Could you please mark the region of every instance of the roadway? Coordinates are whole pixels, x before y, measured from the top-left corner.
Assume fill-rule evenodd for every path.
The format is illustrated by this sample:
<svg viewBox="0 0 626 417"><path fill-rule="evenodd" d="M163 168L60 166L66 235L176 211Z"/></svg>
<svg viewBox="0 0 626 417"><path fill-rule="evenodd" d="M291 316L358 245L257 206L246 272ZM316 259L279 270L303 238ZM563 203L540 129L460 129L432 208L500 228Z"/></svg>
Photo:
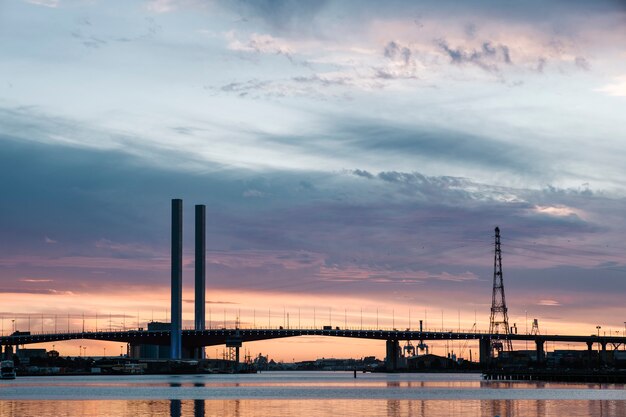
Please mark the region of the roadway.
<svg viewBox="0 0 626 417"><path fill-rule="evenodd" d="M183 346L189 348L226 344L227 340L234 338L244 342L302 336L320 336L358 338L363 339L404 341L409 340L488 340L501 338L502 335L477 332L427 331L364 329L277 329L210 329L201 331L193 330L183 330L182 335ZM24 334L10 335L0 337L0 346L11 346L85 339L121 342L134 344L170 345L170 332L166 330L160 331L129 330L125 331L112 331ZM626 343L626 337L620 336L574 335L546 335L512 334L507 337L513 341L531 341L536 343L555 342L615 345Z"/></svg>

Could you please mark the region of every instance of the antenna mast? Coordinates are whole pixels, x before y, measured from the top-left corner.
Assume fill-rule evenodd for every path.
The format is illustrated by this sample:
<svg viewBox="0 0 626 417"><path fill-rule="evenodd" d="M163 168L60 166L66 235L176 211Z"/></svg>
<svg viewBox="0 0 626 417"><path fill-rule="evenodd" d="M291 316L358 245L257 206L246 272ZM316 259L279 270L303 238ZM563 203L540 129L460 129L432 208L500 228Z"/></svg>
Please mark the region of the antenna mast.
<svg viewBox="0 0 626 417"><path fill-rule="evenodd" d="M510 332L508 321L508 316L505 298L502 269L502 260L500 240L500 229L496 226L495 231L494 275L493 278L493 287L489 334L498 335L491 340L491 346L492 352L497 351L499 355L503 350L508 351L512 351L512 344L509 338Z"/></svg>

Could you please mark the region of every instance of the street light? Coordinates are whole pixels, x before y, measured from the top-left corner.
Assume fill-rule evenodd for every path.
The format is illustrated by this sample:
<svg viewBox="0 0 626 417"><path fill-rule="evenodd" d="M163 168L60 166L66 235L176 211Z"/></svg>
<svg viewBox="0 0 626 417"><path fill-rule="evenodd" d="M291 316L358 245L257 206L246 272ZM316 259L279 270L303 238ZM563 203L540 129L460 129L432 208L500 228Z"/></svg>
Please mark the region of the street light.
<svg viewBox="0 0 626 417"><path fill-rule="evenodd" d="M599 325L596 326L597 332L598 339L600 336L600 332L601 326ZM600 350L600 343L598 340L598 353Z"/></svg>
<svg viewBox="0 0 626 417"><path fill-rule="evenodd" d="M527 336L528 334L528 317L527 310L525 310L525 332ZM525 340L525 349L527 352L528 348L528 340Z"/></svg>
<svg viewBox="0 0 626 417"><path fill-rule="evenodd" d="M124 356L123 355L123 345L120 345L120 357Z"/></svg>

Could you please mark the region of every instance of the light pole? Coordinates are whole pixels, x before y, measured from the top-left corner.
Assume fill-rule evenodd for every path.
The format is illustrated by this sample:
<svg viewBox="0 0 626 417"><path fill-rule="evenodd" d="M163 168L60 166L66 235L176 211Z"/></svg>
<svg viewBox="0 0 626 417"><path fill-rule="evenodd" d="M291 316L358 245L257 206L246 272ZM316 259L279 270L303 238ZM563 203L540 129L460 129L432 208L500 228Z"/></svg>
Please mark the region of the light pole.
<svg viewBox="0 0 626 417"><path fill-rule="evenodd" d="M120 357L124 356L123 355L123 345L120 345Z"/></svg>
<svg viewBox="0 0 626 417"><path fill-rule="evenodd" d="M79 358L81 356L82 350L82 345L79 345Z"/></svg>
<svg viewBox="0 0 626 417"><path fill-rule="evenodd" d="M525 310L525 334L528 335L528 319L527 310ZM528 350L528 340L526 340L525 343L525 350Z"/></svg>
<svg viewBox="0 0 626 417"><path fill-rule="evenodd" d="M15 333L16 329L15 323L15 319L12 319L12 325L13 333Z"/></svg>
<svg viewBox="0 0 626 417"><path fill-rule="evenodd" d="M600 335L600 332L601 326L599 325L596 326L597 332L597 336L599 339ZM598 339L598 353L600 350L600 343Z"/></svg>

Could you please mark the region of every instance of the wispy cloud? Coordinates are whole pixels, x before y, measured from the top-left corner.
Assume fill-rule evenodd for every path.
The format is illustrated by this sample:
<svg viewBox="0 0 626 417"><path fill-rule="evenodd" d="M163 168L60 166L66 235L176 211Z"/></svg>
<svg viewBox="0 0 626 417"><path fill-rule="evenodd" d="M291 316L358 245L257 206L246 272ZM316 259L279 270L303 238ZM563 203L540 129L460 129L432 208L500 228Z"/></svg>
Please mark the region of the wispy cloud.
<svg viewBox="0 0 626 417"><path fill-rule="evenodd" d="M561 303L555 300L549 299L541 299L536 305L553 307L560 306L561 304Z"/></svg>
<svg viewBox="0 0 626 417"><path fill-rule="evenodd" d="M60 4L60 0L23 0L28 3L36 5L48 7L53 8L57 8Z"/></svg>
<svg viewBox="0 0 626 417"><path fill-rule="evenodd" d="M170 12L176 10L180 1L174 0L149 0L146 7L150 11L157 13L165 13Z"/></svg>
<svg viewBox="0 0 626 417"><path fill-rule="evenodd" d="M601 92L606 94L610 96L622 97L626 97L626 75L621 75L623 76L615 77L615 82L607 84L599 88L595 89L595 91Z"/></svg>
<svg viewBox="0 0 626 417"><path fill-rule="evenodd" d="M74 295L74 292L70 291L61 291L53 289L39 289L17 288L0 288L0 293L7 294L39 294L59 296L62 295Z"/></svg>
<svg viewBox="0 0 626 417"><path fill-rule="evenodd" d="M43 279L27 278L23 278L18 280L21 282L32 283L45 283L52 282L55 280L49 279Z"/></svg>
<svg viewBox="0 0 626 417"><path fill-rule="evenodd" d="M451 62L458 65L469 64L473 64L486 71L493 72L501 71L501 64L511 65L512 63L508 46L504 45L494 45L488 41L482 43L480 49L465 50L460 48L451 48L445 40L440 40L438 43L439 47L450 57Z"/></svg>

